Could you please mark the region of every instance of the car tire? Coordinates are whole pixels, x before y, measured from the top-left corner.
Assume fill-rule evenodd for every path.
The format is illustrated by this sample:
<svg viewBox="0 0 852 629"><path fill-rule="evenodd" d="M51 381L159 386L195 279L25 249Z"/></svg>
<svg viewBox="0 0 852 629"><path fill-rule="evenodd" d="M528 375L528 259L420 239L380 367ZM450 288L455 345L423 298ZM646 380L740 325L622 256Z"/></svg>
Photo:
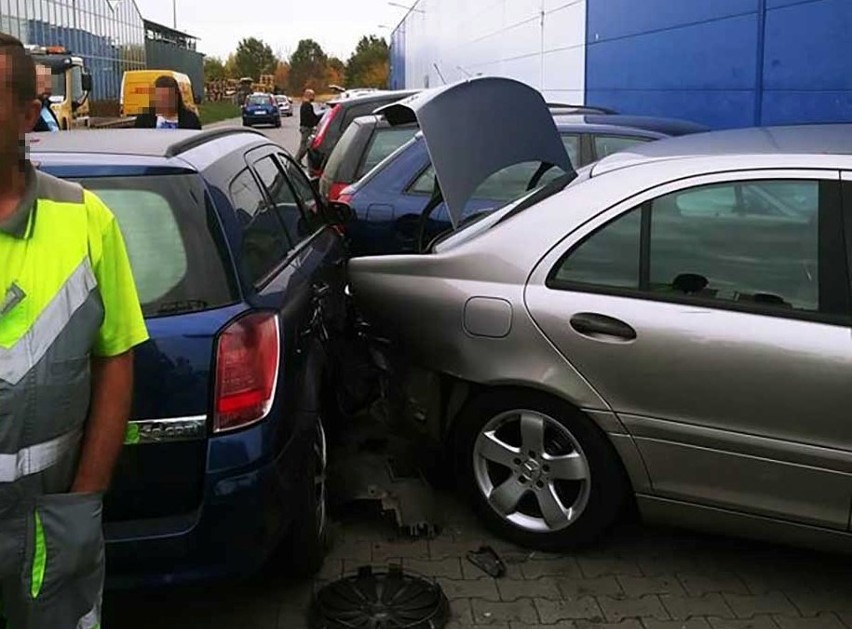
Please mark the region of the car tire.
<svg viewBox="0 0 852 629"><path fill-rule="evenodd" d="M243 126L246 127L252 127L252 125L248 122L244 120L243 122Z"/></svg>
<svg viewBox="0 0 852 629"><path fill-rule="evenodd" d="M617 454L606 436L589 418L566 403L546 395L522 391L492 392L475 399L464 412L457 429L456 465L465 490L478 514L495 533L522 546L544 550L566 550L591 543L607 530L617 518L625 502L629 485Z"/></svg>
<svg viewBox="0 0 852 629"><path fill-rule="evenodd" d="M286 556L281 558L289 567L288 574L295 577L311 577L321 568L324 560L327 543L328 524L326 486L327 445L322 421L318 418L309 462L305 474L306 482L301 483L300 515L293 523L285 546Z"/></svg>

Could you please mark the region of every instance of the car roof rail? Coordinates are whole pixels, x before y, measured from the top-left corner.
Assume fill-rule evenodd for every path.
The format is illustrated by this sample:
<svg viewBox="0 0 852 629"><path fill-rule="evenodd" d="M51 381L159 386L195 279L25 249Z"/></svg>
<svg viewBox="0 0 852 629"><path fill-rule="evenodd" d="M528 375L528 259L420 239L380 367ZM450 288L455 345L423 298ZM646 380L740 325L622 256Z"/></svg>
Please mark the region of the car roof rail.
<svg viewBox="0 0 852 629"><path fill-rule="evenodd" d="M558 110L560 109L571 110L571 113L576 113L580 114L584 113L614 115L619 113L613 109L590 105L576 105L561 103L547 103L548 108L552 110Z"/></svg>
<svg viewBox="0 0 852 629"><path fill-rule="evenodd" d="M203 145L207 143L227 136L245 133L251 133L265 138L266 136L261 132L255 129L232 126L228 126L203 131L188 138L179 141L169 146L165 152L165 157L171 158Z"/></svg>

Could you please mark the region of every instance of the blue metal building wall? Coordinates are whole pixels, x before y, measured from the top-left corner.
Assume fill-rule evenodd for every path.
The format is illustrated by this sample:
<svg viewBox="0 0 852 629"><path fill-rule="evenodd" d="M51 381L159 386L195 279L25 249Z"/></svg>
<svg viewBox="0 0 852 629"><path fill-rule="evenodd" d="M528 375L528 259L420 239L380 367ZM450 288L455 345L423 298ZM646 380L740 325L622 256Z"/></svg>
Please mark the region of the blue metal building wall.
<svg viewBox="0 0 852 629"><path fill-rule="evenodd" d="M696 120L718 128L802 122L852 120L852 37L852 2L848 0L646 0L587 0L586 102L629 112L681 117Z"/></svg>

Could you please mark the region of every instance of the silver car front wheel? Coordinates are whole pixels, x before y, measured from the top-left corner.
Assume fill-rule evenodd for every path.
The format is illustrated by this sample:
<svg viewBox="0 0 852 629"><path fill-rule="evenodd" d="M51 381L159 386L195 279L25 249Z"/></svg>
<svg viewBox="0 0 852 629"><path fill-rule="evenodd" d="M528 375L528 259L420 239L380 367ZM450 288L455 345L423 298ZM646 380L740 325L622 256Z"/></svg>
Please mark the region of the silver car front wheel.
<svg viewBox="0 0 852 629"><path fill-rule="evenodd" d="M478 513L495 532L521 545L550 550L560 550L592 541L607 529L617 517L626 495L625 474L615 451L605 434L587 417L558 399L528 391L500 391L485 394L473 402L461 418L458 433L457 452L465 483Z"/></svg>

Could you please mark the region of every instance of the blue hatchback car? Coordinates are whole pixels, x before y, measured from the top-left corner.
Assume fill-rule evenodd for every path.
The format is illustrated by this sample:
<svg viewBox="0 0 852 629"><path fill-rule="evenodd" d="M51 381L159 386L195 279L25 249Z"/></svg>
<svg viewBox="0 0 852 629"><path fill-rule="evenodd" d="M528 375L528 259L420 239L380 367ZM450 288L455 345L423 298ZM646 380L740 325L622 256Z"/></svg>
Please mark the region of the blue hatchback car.
<svg viewBox="0 0 852 629"><path fill-rule="evenodd" d="M275 99L272 95L264 93L255 93L247 97L242 109L242 118L243 126L252 127L259 124L268 124L280 128L282 124L281 121L281 113Z"/></svg>
<svg viewBox="0 0 852 629"><path fill-rule="evenodd" d="M32 160L43 171L77 182L97 193L116 215L125 238L151 340L137 349L133 410L125 448L104 506L110 585L154 585L252 573L281 547L282 567L309 574L321 565L325 530L325 436L320 416L320 388L329 368L324 340L342 315L345 253L335 219L320 203L303 172L283 149L255 131L232 128L204 132L184 131L122 130L32 136L30 145Z"/></svg>
<svg viewBox="0 0 852 629"><path fill-rule="evenodd" d="M351 255L358 256L415 253L431 240L452 228L446 205L440 204L426 221L420 218L435 188L435 177L423 136L418 134L377 165L360 180L344 189L337 200L350 206L356 218L346 227ZM561 115L554 111L555 122L574 168L579 168L636 144L676 136L708 131L708 127L682 120L602 113ZM526 163L511 167L492 176L482 184L466 207L463 220L497 208L522 195L540 164ZM555 169L544 175L540 182L542 186L562 172ZM384 130L399 133L399 127Z"/></svg>

